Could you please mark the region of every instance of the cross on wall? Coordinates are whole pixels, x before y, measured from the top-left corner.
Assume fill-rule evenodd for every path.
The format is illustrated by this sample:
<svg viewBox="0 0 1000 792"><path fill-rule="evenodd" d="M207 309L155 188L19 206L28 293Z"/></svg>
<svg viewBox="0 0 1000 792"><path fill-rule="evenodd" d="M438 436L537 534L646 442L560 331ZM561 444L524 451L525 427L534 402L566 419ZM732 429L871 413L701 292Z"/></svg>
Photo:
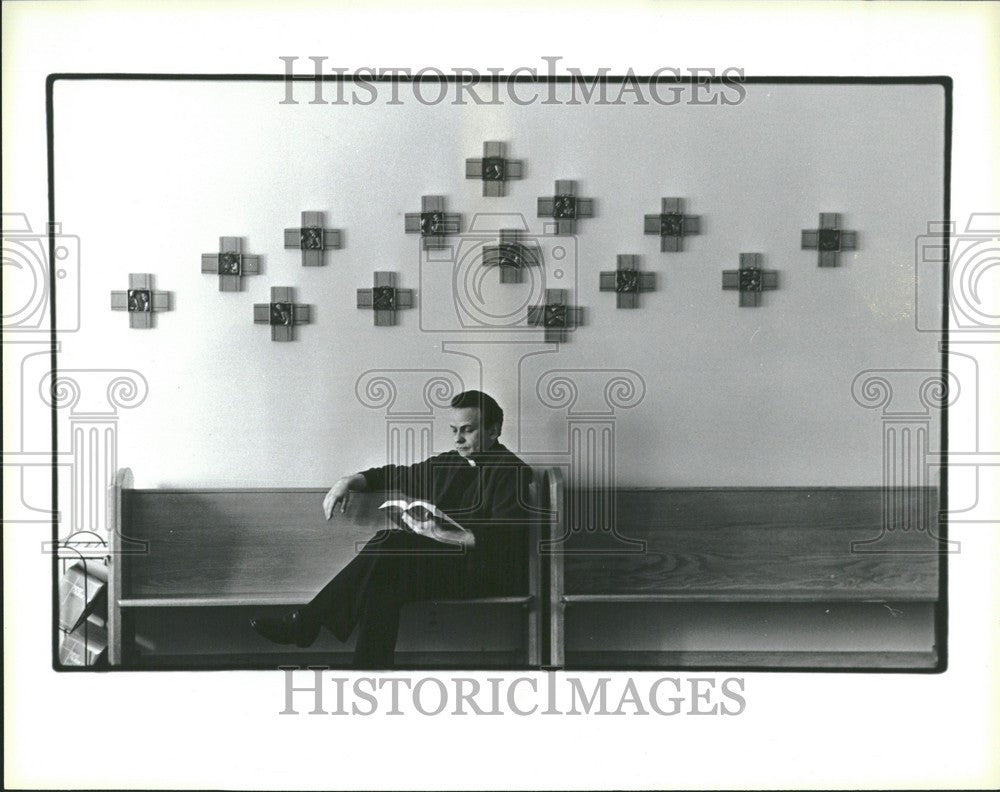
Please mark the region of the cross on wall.
<svg viewBox="0 0 1000 792"><path fill-rule="evenodd" d="M728 290L739 290L739 307L756 307L760 305L761 299L761 292L765 290L773 290L778 288L778 272L771 270L764 270L760 267L762 256L758 253L740 253L740 269L723 271L722 278L722 288Z"/></svg>
<svg viewBox="0 0 1000 792"><path fill-rule="evenodd" d="M482 193L484 197L501 197L506 195L506 182L510 179L521 179L524 173L523 160L512 160L506 159L506 144L498 141L488 141L483 143L483 158L470 158L466 160L466 179L482 179Z"/></svg>
<svg viewBox="0 0 1000 792"><path fill-rule="evenodd" d="M621 254L616 257L616 271L605 271L600 273L599 287L601 291L614 291L616 295L616 308L639 308L639 293L655 290L655 273L638 271L640 256L632 254Z"/></svg>
<svg viewBox="0 0 1000 792"><path fill-rule="evenodd" d="M683 198L669 198L663 197L661 201L661 214L649 214L644 216L644 233L659 235L661 243L661 252L677 252L683 250L683 237L700 234L700 216L689 215L683 214Z"/></svg>
<svg viewBox="0 0 1000 792"><path fill-rule="evenodd" d="M117 311L127 311L129 316L129 327L133 329L146 329L154 327L153 313L170 310L170 292L153 291L153 275L130 273L127 291L111 291L111 309Z"/></svg>
<svg viewBox="0 0 1000 792"><path fill-rule="evenodd" d="M499 245L485 246L483 252L483 265L490 267L497 266L500 272L500 283L522 283L524 270L528 267L541 265L542 258L541 251L537 243L527 244L521 241L521 231L514 229L501 229L499 233Z"/></svg>
<svg viewBox="0 0 1000 792"><path fill-rule="evenodd" d="M328 249L340 249L342 245L342 232L337 229L324 229L324 213L317 211L302 211L301 216L301 227L284 229L284 248L289 249L300 249L302 253L302 266L322 266L324 262L324 251Z"/></svg>
<svg viewBox="0 0 1000 792"><path fill-rule="evenodd" d="M292 287L272 287L270 291L270 302L265 304L255 304L253 308L254 324L270 324L272 341L286 342L294 340L294 326L310 322L310 306L294 303L293 291Z"/></svg>
<svg viewBox="0 0 1000 792"><path fill-rule="evenodd" d="M576 195L577 188L575 180L556 180L555 185L555 195L551 197L538 197L537 202L537 216L543 218L552 218L556 220L556 235L570 235L576 233L578 219L594 217L594 199L581 198Z"/></svg>
<svg viewBox="0 0 1000 792"><path fill-rule="evenodd" d="M404 217L405 233L419 233L422 238L422 245L424 249L441 249L447 247L447 235L460 233L461 213L445 213L445 198L441 196L422 196L421 201L421 211L417 213L406 213Z"/></svg>
<svg viewBox="0 0 1000 792"><path fill-rule="evenodd" d="M259 255L243 254L242 249L242 240L238 237L220 237L219 252L212 254L202 254L201 272L205 274L219 274L219 291L226 292L236 292L241 290L243 276L259 274L261 258Z"/></svg>
<svg viewBox="0 0 1000 792"><path fill-rule="evenodd" d="M806 250L818 250L818 267L834 267L839 266L839 252L844 251L852 251L857 249L858 235L856 231L840 229L840 221L841 215L837 213L820 213L819 228L809 230L803 229L801 233L801 249Z"/></svg>
<svg viewBox="0 0 1000 792"><path fill-rule="evenodd" d="M543 326L545 333L545 343L563 342L567 341L567 331L582 323L582 308L568 304L566 300L566 289L545 289L545 303L528 307L527 320L528 324L534 326Z"/></svg>
<svg viewBox="0 0 1000 792"><path fill-rule="evenodd" d="M413 289L396 289L396 275L392 272L374 272L373 289L357 289L357 307L374 310L374 326L391 326L396 324L396 310L413 307Z"/></svg>

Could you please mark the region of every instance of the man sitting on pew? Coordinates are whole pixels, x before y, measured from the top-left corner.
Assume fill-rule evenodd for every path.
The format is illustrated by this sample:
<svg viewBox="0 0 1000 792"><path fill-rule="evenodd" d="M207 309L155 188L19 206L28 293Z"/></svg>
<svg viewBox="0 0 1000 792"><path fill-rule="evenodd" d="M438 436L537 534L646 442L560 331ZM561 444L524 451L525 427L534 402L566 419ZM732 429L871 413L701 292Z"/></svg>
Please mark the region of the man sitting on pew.
<svg viewBox="0 0 1000 792"><path fill-rule="evenodd" d="M402 604L416 600L521 594L526 585L525 548L527 544L529 467L499 442L504 412L493 398L479 391L464 391L451 400L450 423L456 448L413 465L376 467L340 479L325 496L323 506L327 519L347 508L351 492L398 492L410 499L428 501L475 535L473 548L445 545L418 534L397 530L382 530L305 606L280 618L254 618L250 623L257 632L273 642L307 647L314 642L322 625L343 642L358 628L353 660L356 668L388 668L392 666Z"/></svg>

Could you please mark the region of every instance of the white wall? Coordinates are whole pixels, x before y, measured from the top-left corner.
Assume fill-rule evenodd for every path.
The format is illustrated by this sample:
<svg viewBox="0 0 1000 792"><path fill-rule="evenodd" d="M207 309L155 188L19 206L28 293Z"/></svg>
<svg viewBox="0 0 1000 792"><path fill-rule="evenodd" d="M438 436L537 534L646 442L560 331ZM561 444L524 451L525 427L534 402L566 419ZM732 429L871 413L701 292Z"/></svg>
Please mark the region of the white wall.
<svg viewBox="0 0 1000 792"><path fill-rule="evenodd" d="M341 474L385 460L385 412L359 403L355 384L367 369L452 370L467 387L484 386L509 412L503 440L535 459L566 452L566 411L541 404L536 382L551 369L632 370L645 384L641 403L614 411L618 481L631 485L870 485L882 481L882 437L878 411L861 409L851 396L852 379L866 368L939 368L935 336L914 330L914 241L943 211L943 90L936 86L860 86L751 85L739 106L424 105L404 91L405 104L387 107L387 85L373 106L309 105L306 86L298 86L299 105L279 105L285 90L279 83L117 82L58 82L55 92L55 211L66 232L81 235L81 330L64 338L59 367L137 369L149 383L145 403L120 413L118 462L134 468L137 486L226 485L324 486ZM541 332L436 332L454 326L454 265L420 258L416 236L403 234L403 214L418 210L422 194L444 194L467 228L476 213L523 212L533 233L544 231L534 206L558 178L577 178L581 195L597 199L597 217L582 221L576 239L542 241L546 253L565 245L564 264L548 260L545 286L568 286L588 321L559 348L543 345ZM126 315L109 311L109 292L125 288L129 272L151 272L175 302L152 331L129 330ZM480 182L464 179L464 159L480 155L483 140L507 140L511 157L526 159L527 175L502 199L482 198ZM243 236L247 252L264 254L263 275L247 278L240 294L219 293L215 276L200 274L200 254L215 251L221 235ZM282 249L282 229L298 225L301 210L324 210L329 225L346 230L346 248L327 252L325 268L303 268L297 251ZM370 286L374 270L396 270L402 287L418 289L418 310L402 311L396 328L374 328L371 313L355 308L355 289ZM252 304L266 302L272 285L295 286L297 299L314 307L313 323L298 329L295 343L272 343L267 328L252 324ZM684 253L661 254L657 237L643 235L643 214L658 212L661 196L681 196L702 220L704 234L688 239ZM843 212L844 226L860 232L860 249L835 269L818 269L815 252L800 250L800 229L816 227L819 211ZM638 311L616 310L614 295L598 292L598 272L613 269L618 253L642 253L642 269L657 272L657 292L642 295ZM721 270L737 268L739 252L762 252L765 267L780 271L781 284L758 309L739 308L736 293L721 290ZM486 303L517 316L541 292L542 282L500 286L495 272L481 280ZM396 410L426 409L418 388L426 375L402 373ZM606 410L601 383L613 375L592 372L581 379L581 399ZM479 273L466 258L457 264L459 284ZM497 218L479 216L479 228L497 228ZM437 448L449 440L439 422Z"/></svg>

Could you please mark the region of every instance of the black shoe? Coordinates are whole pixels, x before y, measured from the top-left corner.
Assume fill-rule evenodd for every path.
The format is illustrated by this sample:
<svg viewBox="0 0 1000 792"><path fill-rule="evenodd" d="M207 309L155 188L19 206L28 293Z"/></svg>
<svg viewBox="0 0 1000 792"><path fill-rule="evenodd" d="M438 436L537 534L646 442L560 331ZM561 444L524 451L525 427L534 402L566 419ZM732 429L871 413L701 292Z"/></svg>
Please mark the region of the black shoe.
<svg viewBox="0 0 1000 792"><path fill-rule="evenodd" d="M308 647L315 641L319 631L319 624L308 624L299 611L294 611L282 617L259 617L251 618L250 624L255 631L266 639L278 644L293 644L302 648Z"/></svg>

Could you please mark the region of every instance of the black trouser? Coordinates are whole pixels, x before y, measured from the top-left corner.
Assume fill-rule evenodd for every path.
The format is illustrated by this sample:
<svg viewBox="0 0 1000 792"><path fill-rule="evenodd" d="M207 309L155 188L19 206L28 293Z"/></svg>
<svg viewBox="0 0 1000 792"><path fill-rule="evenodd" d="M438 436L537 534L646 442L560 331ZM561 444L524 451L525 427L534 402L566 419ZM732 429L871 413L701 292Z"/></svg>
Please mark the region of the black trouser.
<svg viewBox="0 0 1000 792"><path fill-rule="evenodd" d="M340 641L346 641L357 625L358 631L353 660L354 666L360 668L387 668L392 666L402 605L408 602L424 599L468 597L465 554L459 550L404 531L379 531L352 561L328 583L300 612L306 622L324 624Z"/></svg>

